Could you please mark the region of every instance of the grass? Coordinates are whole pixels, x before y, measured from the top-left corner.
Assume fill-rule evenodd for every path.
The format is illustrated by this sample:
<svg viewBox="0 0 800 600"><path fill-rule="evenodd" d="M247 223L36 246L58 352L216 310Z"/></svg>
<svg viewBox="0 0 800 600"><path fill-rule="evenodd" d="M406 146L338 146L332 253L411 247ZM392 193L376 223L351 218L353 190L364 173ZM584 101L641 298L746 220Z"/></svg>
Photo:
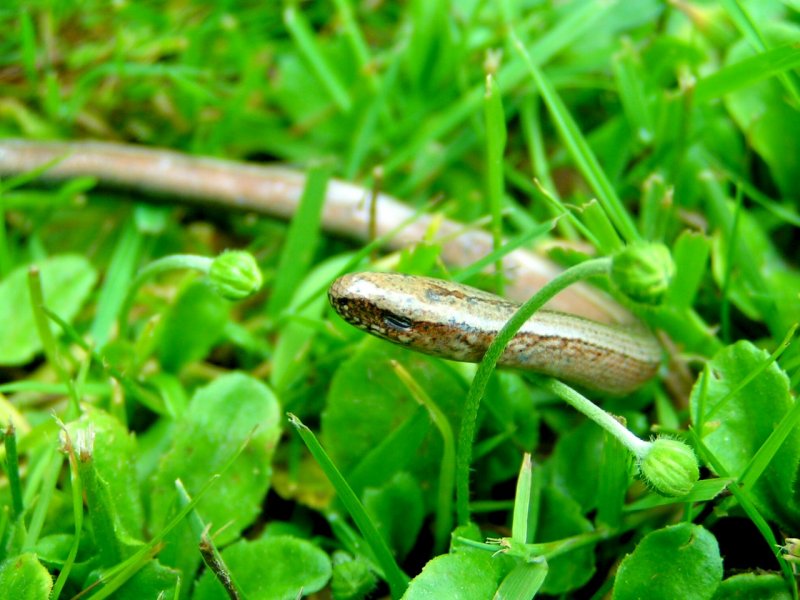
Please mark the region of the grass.
<svg viewBox="0 0 800 600"><path fill-rule="evenodd" d="M800 272L797 265L800 30L790 2L728 0L682 3L413 1L404 3L306 2L12 2L0 7L0 138L121 141L237 160L293 165L309 177L299 210L291 222L110 188L88 176L46 186L36 171L0 179L0 423L4 429L0 495L0 587L15 598L191 598L398 597L642 597L798 597L791 542L800 525L798 393L800 386ZM567 268L643 240L665 245L675 264L675 275L660 305L644 307L622 297L604 276L592 279L658 332L668 356L655 380L624 398L585 393L644 441L658 433L690 444L701 464L701 480L682 498L661 497L644 484L627 449L558 398L572 393L524 373L493 371L499 343L478 369L427 357L370 338L346 324L328 308L324 291L338 273L378 268L443 277L502 291L510 281L481 272L518 247L538 247ZM401 198L417 211L485 225L495 239L493 251L470 267L446 265L435 241L381 256L388 235L363 243L327 232L321 207L332 176ZM264 274L263 291L236 303L219 297L207 283L207 261L230 247L250 251Z"/></svg>

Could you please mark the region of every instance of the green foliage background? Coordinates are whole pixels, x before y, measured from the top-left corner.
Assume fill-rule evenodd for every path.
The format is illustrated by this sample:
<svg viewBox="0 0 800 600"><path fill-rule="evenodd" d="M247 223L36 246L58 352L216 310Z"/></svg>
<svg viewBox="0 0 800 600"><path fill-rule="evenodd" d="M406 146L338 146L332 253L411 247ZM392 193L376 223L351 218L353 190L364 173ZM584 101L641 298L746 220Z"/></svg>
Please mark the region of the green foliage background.
<svg viewBox="0 0 800 600"><path fill-rule="evenodd" d="M789 0L629 1L459 0L264 2L9 0L0 7L0 138L51 140L101 139L254 162L289 164L309 174L303 216L293 223L112 189L88 177L48 186L27 177L0 180L0 420L6 431L0 494L0 589L12 597L226 598L197 547L207 525L222 571L247 598L364 597L530 598L536 595L630 598L798 597L793 573L800 516L798 498L800 349L794 336L800 313L797 229L800 225L800 29L797 3ZM624 398L594 398L644 440L657 432L686 438L702 461L704 481L680 501L658 497L636 479L626 451L524 374L493 374L479 416L471 482L471 523L453 523L453 461L461 411L474 370L370 340L333 315L322 292L361 246L319 229L319 202L329 176L379 188L418 208L440 197L438 212L512 240L529 239L565 266L642 239L666 243L678 268L665 305L638 313L664 340L670 359L655 382ZM119 311L136 273L160 257L178 253L211 256L231 247L252 251L266 277L262 293L236 304L218 298L200 276L183 270L164 273L141 288L129 313ZM394 271L450 277L434 243L389 256ZM30 264L39 265L47 314L28 291ZM497 290L497 278L476 275L469 282ZM525 452L533 453L533 468L519 471Z"/></svg>

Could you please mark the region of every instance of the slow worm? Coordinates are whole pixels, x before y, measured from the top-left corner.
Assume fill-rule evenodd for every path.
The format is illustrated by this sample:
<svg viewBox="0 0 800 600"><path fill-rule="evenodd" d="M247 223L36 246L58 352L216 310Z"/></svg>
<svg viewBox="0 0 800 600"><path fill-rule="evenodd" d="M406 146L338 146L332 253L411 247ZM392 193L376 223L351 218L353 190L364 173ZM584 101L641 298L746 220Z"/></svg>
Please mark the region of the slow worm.
<svg viewBox="0 0 800 600"><path fill-rule="evenodd" d="M261 166L205 157L195 157L169 150L103 142L45 142L22 140L0 140L0 176L17 175L53 163L39 178L56 181L88 175L107 185L180 198L183 202L205 203L288 218L296 212L306 181L302 172L281 166ZM661 354L652 335L637 329L637 320L613 300L588 285L576 284L557 295L547 306L560 312L539 311L513 341L500 363L535 370L598 389L621 393L633 389L654 375ZM454 283L374 274L368 277L344 276L330 290L338 311L354 324L395 342L410 343L421 351L457 360L479 360L490 340L516 307L512 302ZM467 266L492 251L493 241L487 232L467 228L461 223L424 214L390 241L390 248L403 248L425 239L434 226L444 262L455 268ZM370 232L369 192L357 185L333 179L328 184L321 223L326 230L365 240ZM505 256L502 263L509 283L505 293L513 300L525 300L561 270L555 264L532 252L518 248ZM385 194L377 194L375 211L377 236L386 233L412 215L412 208ZM353 288L361 291L361 300L352 295Z"/></svg>
<svg viewBox="0 0 800 600"><path fill-rule="evenodd" d="M330 286L329 299L336 312L349 323L379 337L424 353L456 361L479 362L492 340L519 306L514 303L486 292L461 284L425 277L385 273L355 273L341 276ZM645 331L603 324L570 314L541 310L528 320L506 348L498 364L549 375L590 388L611 393L622 394L635 390L655 374L661 358L661 350L655 339Z"/></svg>
<svg viewBox="0 0 800 600"><path fill-rule="evenodd" d="M296 212L305 184L305 176L301 171L281 166L267 166L189 155L171 150L107 142L67 142L0 139L0 176L17 175L56 162L39 176L42 180L59 181L80 176L92 176L105 185L176 198L185 203L216 205L226 209L247 210L288 219ZM456 269L470 265L493 250L493 239L487 232L468 228L462 223L430 215L422 215L392 239L387 246L391 249L405 248L429 238L434 231L434 241L441 244L441 258L449 266ZM370 192L357 185L332 178L328 183L321 224L327 231L362 240L368 239L370 228ZM539 254L522 249L517 249L504 256L503 265L508 284L504 293L511 299L524 301L562 270ZM570 287L554 298L548 307L603 322L632 323L637 321L630 313L610 298L591 286L579 284ZM380 236L390 231L413 214L413 208L382 192L376 197L375 233Z"/></svg>

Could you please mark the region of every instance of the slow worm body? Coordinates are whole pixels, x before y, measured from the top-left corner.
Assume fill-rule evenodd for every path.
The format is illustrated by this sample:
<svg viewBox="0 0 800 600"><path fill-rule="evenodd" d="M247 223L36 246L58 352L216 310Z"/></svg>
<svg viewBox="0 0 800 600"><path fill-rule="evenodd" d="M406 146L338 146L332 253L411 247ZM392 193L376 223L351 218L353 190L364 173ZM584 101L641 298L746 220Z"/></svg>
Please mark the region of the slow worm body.
<svg viewBox="0 0 800 600"><path fill-rule="evenodd" d="M385 273L356 273L342 276L330 286L329 299L336 312L351 324L376 336L421 352L457 361L479 362L492 340L518 307L515 303L472 287L432 278ZM629 392L639 387L654 375L660 362L661 352L656 340L645 331L602 324L573 315L543 310L536 313L509 343L499 361L499 365L529 370L552 376L593 389L618 394Z"/></svg>
<svg viewBox="0 0 800 600"><path fill-rule="evenodd" d="M173 196L190 203L198 201L289 218L296 212L306 180L301 172L279 166L261 166L211 158L195 157L169 150L103 142L45 142L22 140L0 140L0 176L15 175L50 165L38 177L54 181L89 175L108 185ZM661 356L655 338L637 327L635 317L608 297L587 285L576 284L558 294L547 306L570 313L539 311L514 339L502 357L501 364L530 369L597 389L620 393L634 389L654 374ZM373 274L344 276L331 287L330 298L339 313L353 324L389 340L453 360L479 361L490 341L517 307L514 303L469 287L431 279ZM402 248L428 238L432 229L437 230L443 262L455 267L466 266L492 251L492 237L484 231L465 228L464 224L424 214L389 241L392 248ZM321 222L327 230L363 239L368 236L370 218L369 193L355 184L334 180L329 181ZM560 271L556 265L528 250L516 249L502 259L510 298L526 299ZM376 234L385 234L412 214L412 208L383 193L375 198ZM626 324L622 328L600 322Z"/></svg>
<svg viewBox="0 0 800 600"><path fill-rule="evenodd" d="M246 210L290 219L297 210L305 185L305 175L300 171L283 166L252 164L214 158L193 156L167 149L106 142L71 142L0 139L0 176L17 175L50 164L38 177L43 180L56 181L88 175L105 185L175 198L186 204L198 203L221 206L230 210ZM442 261L456 269L470 265L493 250L493 238L487 232L435 215L423 214L394 236L387 244L390 249L406 248L423 240L432 240L440 244ZM332 179L328 183L321 225L328 231L363 240L369 237L371 216L369 191L353 183ZM560 272L560 268L542 256L524 249L515 249L503 258L503 266L508 283L506 292L510 298L523 301ZM596 321L622 323L635 322L635 318L617 303L589 285L577 284L563 291L550 302L549 308L582 315ZM409 205L381 192L375 199L375 234L384 235L415 213Z"/></svg>

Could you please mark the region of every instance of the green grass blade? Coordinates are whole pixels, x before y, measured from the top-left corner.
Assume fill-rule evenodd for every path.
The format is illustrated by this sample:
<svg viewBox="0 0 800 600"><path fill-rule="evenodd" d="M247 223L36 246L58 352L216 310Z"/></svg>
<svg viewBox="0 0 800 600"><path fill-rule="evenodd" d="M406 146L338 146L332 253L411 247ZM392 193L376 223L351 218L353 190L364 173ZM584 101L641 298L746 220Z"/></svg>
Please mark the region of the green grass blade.
<svg viewBox="0 0 800 600"><path fill-rule="evenodd" d="M461 282L465 281L481 272L491 264L500 262L504 256L519 248L527 246L553 229L555 221L551 221L537 226L523 233L512 240L506 242L504 245L481 258L470 265L454 273L452 277L453 281Z"/></svg>
<svg viewBox="0 0 800 600"><path fill-rule="evenodd" d="M532 473L533 468L530 453L524 453L523 459L517 480L512 521L512 537L514 541L524 544L534 541L529 532L529 517L531 509L531 495L533 478Z"/></svg>
<svg viewBox="0 0 800 600"><path fill-rule="evenodd" d="M126 297L128 288L134 277L142 248L143 238L133 219L128 219L120 234L114 249L99 296L94 320L90 330L90 334L98 349L102 349L109 339L113 326L117 319Z"/></svg>
<svg viewBox="0 0 800 600"><path fill-rule="evenodd" d="M305 188L297 211L291 223L281 254L272 291L267 310L268 314L275 317L288 306L299 284L307 274L313 259L320 235L320 226L326 190L331 170L330 164L318 164L309 170Z"/></svg>
<svg viewBox="0 0 800 600"><path fill-rule="evenodd" d="M495 252L502 246L502 232L503 228L502 217L503 200L505 189L503 167L503 157L507 136L505 116L503 110L502 99L496 84L492 76L487 74L486 83L486 93L484 99L484 113L486 132L486 164L487 196L490 214L492 218L491 227ZM498 260L495 266L495 290L499 295L503 295L504 283L504 272L502 260Z"/></svg>
<svg viewBox="0 0 800 600"><path fill-rule="evenodd" d="M439 139L475 114L481 104L484 94L483 86L474 88L464 96L461 101L433 115L417 128L418 133L404 146L395 149L392 156L385 164L387 174L393 172L413 159L433 140ZM618 2L614 0L610 2L587 2L569 13L532 44L529 49L530 54L538 65L544 64L557 54L570 46L572 42L582 36L609 10ZM500 70L497 78L505 88L511 90L522 82L526 73L525 64L521 61L515 61Z"/></svg>
<svg viewBox="0 0 800 600"><path fill-rule="evenodd" d="M758 23L753 19L746 7L740 0L721 0L721 4L728 13L731 19L740 31L748 40L753 48L761 52L766 52L768 49L766 39L761 30ZM777 75L779 80L793 100L795 106L800 105L800 91L796 79L792 78L791 74L781 70Z"/></svg>
<svg viewBox="0 0 800 600"><path fill-rule="evenodd" d="M780 566L787 583L794 590L793 598L797 599L797 588L794 584L794 575L791 567L783 557L780 547L770 526L766 520L757 509L748 492L736 485L731 485L727 487L772 550ZM727 471L708 449L694 428L690 428L691 439L695 448L702 459L722 478L729 478Z"/></svg>
<svg viewBox="0 0 800 600"><path fill-rule="evenodd" d="M514 47L526 65L553 118L562 138L578 168L587 181L610 218L625 240L629 242L636 241L639 237L632 220L616 193L581 131L552 85L533 61L519 39L514 36Z"/></svg>
<svg viewBox="0 0 800 600"><path fill-rule="evenodd" d="M371 60L369 48L355 18L352 4L350 0L334 0L335 5L342 25L342 29L347 40L357 60L358 65L363 73L374 83L374 78L367 68Z"/></svg>
<svg viewBox="0 0 800 600"><path fill-rule="evenodd" d="M284 22L296 44L299 51L309 63L313 71L328 94L341 111L346 113L352 109L352 100L344 86L324 55L311 28L302 13L296 6L290 5L284 11Z"/></svg>
<svg viewBox="0 0 800 600"><path fill-rule="evenodd" d="M380 566L383 570L393 598L400 598L406 590L409 580L408 576L400 569L386 543L377 530L362 504L336 466L322 447L313 432L294 415L289 413L289 421L296 429L311 453L335 488L339 498L343 503L372 550Z"/></svg>
<svg viewBox="0 0 800 600"><path fill-rule="evenodd" d="M789 72L794 69L800 67L800 48L796 43L761 52L739 62L725 67L700 80L694 90L694 100L698 103L706 102L747 87L763 80Z"/></svg>

